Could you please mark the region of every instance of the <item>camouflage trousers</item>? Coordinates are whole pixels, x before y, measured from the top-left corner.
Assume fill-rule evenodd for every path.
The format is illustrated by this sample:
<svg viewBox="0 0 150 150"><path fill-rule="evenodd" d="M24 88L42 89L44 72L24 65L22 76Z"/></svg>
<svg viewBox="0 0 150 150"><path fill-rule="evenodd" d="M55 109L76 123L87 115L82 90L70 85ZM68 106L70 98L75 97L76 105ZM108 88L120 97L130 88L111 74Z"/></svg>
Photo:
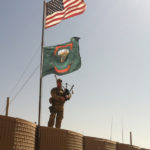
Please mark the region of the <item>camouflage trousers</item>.
<svg viewBox="0 0 150 150"><path fill-rule="evenodd" d="M53 128L55 120L56 117L56 119L55 127L57 128L61 128L61 124L63 117L63 111L58 111L56 112L51 112L50 117L48 123L48 127L52 127Z"/></svg>

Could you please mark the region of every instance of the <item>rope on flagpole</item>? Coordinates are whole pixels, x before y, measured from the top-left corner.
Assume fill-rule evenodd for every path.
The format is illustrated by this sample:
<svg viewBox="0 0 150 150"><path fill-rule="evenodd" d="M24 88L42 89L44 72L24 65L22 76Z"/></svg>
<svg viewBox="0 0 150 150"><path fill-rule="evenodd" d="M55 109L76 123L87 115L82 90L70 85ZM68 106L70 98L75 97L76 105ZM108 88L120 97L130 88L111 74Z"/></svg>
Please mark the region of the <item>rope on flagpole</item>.
<svg viewBox="0 0 150 150"><path fill-rule="evenodd" d="M4 102L1 108L0 112L4 112L3 111L3 110L6 104L5 103L5 99ZM2 114L3 114L4 113L2 113Z"/></svg>
<svg viewBox="0 0 150 150"><path fill-rule="evenodd" d="M38 54L39 50L39 45L38 47L35 51L30 60L27 64L25 68L20 76L20 77L16 83L15 85L10 92L9 96L10 98L17 87L24 75L27 71L28 69L31 65L31 64L33 61L36 55Z"/></svg>
<svg viewBox="0 0 150 150"><path fill-rule="evenodd" d="M38 46L33 54L31 58L27 64L25 68L19 78L15 85L11 90L9 96L9 97L13 97L12 96L15 90L19 84L24 75L27 71L31 65L31 64L38 53L39 51L39 47L41 46ZM1 113L4 108L5 110L5 100L2 101L3 104L0 110Z"/></svg>

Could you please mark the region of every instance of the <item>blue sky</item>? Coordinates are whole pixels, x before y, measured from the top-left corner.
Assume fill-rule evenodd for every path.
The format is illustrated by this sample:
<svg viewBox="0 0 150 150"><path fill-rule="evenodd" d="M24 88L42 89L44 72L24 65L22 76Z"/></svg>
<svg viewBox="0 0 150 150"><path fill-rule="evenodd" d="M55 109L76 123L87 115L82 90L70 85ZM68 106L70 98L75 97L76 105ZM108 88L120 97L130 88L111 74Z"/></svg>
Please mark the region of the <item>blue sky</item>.
<svg viewBox="0 0 150 150"><path fill-rule="evenodd" d="M149 112L150 104L150 44L150 0L93 0L95 1L86 0L87 8L86 12L82 15L71 18L51 28L45 30L45 46L55 45L67 42L74 36L80 36L80 52L82 60L82 65L79 71L61 77L65 83L75 84L74 93L71 100L66 103L65 108L65 113L62 128L79 132L85 135L109 139L112 119L113 117L112 140L122 142L122 125L124 130L124 142L129 144L129 132L132 131L133 135L133 144L142 147L150 148L150 110ZM33 71L40 63L40 53L43 1L38 0L26 1L12 0L14 1L0 1L0 66L1 70L0 87L0 113L2 114L7 95L12 99ZM39 78L39 68L22 90L13 101L10 106L9 114L10 116L22 118L33 122L37 122L38 116ZM51 88L55 87L55 79L53 75L49 75L43 78L42 114L41 124L46 126L49 118L49 104L48 100L50 96L50 92ZM33 59L28 69L16 89L11 93L12 90L31 58Z"/></svg>

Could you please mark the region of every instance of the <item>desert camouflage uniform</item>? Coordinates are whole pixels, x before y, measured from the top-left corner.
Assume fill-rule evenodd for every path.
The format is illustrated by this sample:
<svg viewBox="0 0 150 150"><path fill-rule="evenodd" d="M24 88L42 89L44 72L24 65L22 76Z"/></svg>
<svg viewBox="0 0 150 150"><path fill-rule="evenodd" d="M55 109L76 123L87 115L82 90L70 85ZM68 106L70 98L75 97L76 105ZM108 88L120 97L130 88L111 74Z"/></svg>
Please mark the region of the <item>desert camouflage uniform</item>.
<svg viewBox="0 0 150 150"><path fill-rule="evenodd" d="M56 88L58 87L54 88L51 90L51 95L52 97L50 98L50 102L52 105L50 108L50 112L51 112L48 124L49 127L53 127L55 119L56 117L56 123L55 127L57 128L61 128L61 124L63 117L64 109L64 105L65 101L63 101L60 99L64 94L64 90L61 88Z"/></svg>

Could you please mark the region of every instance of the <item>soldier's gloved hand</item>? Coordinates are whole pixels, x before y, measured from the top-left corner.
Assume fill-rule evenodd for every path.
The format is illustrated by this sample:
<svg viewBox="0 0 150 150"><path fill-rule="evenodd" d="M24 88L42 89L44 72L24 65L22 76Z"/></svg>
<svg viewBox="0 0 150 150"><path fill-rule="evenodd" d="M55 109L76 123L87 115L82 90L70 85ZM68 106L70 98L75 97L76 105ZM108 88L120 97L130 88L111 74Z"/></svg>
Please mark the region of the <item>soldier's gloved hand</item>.
<svg viewBox="0 0 150 150"><path fill-rule="evenodd" d="M69 100L71 96L69 95L67 95L65 96L66 100Z"/></svg>
<svg viewBox="0 0 150 150"><path fill-rule="evenodd" d="M65 97L61 96L60 99L61 101L65 101Z"/></svg>

